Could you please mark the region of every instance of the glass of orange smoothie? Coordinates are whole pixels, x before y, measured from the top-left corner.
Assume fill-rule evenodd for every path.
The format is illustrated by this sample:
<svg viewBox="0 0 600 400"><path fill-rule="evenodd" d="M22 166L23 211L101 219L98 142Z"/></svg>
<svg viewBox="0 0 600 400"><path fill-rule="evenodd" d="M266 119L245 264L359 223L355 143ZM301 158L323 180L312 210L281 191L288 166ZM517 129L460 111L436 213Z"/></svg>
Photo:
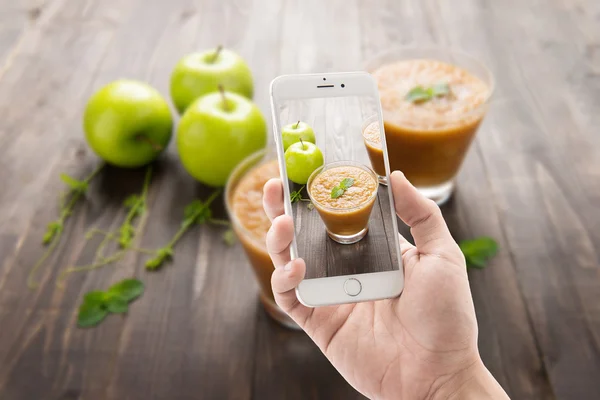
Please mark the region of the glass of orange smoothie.
<svg viewBox="0 0 600 400"><path fill-rule="evenodd" d="M424 195L441 204L451 196L455 178L488 107L494 84L491 72L475 58L459 51L435 48L408 48L392 50L377 57L366 66L377 81L383 113L385 137L391 171L400 170Z"/></svg>
<svg viewBox="0 0 600 400"><path fill-rule="evenodd" d="M352 161L341 161L327 164L314 171L310 177L306 186L311 202L321 218L331 239L342 244L351 244L359 241L368 233L368 221L377 196L378 184L377 174L368 167ZM347 182L344 186L341 182Z"/></svg>
<svg viewBox="0 0 600 400"><path fill-rule="evenodd" d="M225 192L226 207L234 230L244 249L260 286L260 292L259 297L265 309L270 316L284 326L294 329L299 329L296 323L278 307L274 300L271 285L271 276L274 270L274 266L267 252L265 243L266 233L272 224L263 209L262 201L263 189L264 184L270 179L280 177L278 163L275 155L263 150L253 154L241 162L232 173L228 181Z"/></svg>

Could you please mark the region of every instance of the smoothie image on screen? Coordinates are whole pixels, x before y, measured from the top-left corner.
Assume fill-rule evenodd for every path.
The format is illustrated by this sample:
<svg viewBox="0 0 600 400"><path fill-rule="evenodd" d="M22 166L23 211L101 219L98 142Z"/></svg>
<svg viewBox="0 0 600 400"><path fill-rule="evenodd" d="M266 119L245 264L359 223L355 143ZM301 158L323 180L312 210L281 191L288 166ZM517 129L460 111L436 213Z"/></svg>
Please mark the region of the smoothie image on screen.
<svg viewBox="0 0 600 400"><path fill-rule="evenodd" d="M376 174L368 168L357 163L341 161L325 165L314 172L307 185L309 197L324 223L330 237L338 243L349 244L357 242L365 236L368 230L368 222L377 194L378 184Z"/></svg>
<svg viewBox="0 0 600 400"><path fill-rule="evenodd" d="M380 122L382 118L377 93L361 95L289 99L282 102L275 110L281 130L282 139L279 150L283 155L286 176L284 180L291 205L288 209L294 221L295 244L292 248L292 257L302 257L306 263L306 279L312 279L397 270L400 266L397 229L394 225L396 216L391 203L391 191L383 183L387 182L384 150L381 144L386 142L382 130L368 127L368 122ZM373 142L373 150L369 147Z"/></svg>

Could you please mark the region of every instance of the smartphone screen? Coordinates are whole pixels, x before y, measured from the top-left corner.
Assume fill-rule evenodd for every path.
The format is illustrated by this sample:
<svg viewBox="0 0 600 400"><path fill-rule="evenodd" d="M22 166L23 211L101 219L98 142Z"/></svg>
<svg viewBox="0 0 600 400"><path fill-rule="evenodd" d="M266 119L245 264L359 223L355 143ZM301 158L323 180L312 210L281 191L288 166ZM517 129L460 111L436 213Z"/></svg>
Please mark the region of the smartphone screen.
<svg viewBox="0 0 600 400"><path fill-rule="evenodd" d="M379 123L380 107L378 98L369 96L310 98L281 100L275 107L278 116L282 145L285 149L286 169L294 219L297 256L304 259L307 267L305 279L310 279L398 270L400 254L396 221L387 180L383 147L383 131Z"/></svg>

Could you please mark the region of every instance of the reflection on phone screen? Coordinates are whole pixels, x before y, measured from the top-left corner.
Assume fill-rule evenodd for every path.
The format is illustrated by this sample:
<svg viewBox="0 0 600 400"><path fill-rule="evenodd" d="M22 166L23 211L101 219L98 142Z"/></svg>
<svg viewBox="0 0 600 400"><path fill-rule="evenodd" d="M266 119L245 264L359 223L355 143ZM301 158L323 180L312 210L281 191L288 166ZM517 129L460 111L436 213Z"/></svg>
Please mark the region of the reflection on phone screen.
<svg viewBox="0 0 600 400"><path fill-rule="evenodd" d="M298 256L304 258L307 266L306 279L399 270L398 249L398 235L394 227L395 215L390 204L381 139L382 131L379 126L378 109L378 99L367 96L320 98L285 100L278 107L282 144L285 150L286 168L293 210Z"/></svg>

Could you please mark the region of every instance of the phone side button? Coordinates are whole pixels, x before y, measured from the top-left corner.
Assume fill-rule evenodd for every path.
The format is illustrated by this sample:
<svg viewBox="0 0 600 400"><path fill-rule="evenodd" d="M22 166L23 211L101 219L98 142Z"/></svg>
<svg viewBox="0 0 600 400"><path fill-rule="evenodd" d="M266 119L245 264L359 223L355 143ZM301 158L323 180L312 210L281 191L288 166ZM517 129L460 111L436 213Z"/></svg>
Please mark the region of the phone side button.
<svg viewBox="0 0 600 400"><path fill-rule="evenodd" d="M345 281L344 286L344 292L350 296L356 296L361 292L362 288L361 282L354 278L350 278Z"/></svg>

